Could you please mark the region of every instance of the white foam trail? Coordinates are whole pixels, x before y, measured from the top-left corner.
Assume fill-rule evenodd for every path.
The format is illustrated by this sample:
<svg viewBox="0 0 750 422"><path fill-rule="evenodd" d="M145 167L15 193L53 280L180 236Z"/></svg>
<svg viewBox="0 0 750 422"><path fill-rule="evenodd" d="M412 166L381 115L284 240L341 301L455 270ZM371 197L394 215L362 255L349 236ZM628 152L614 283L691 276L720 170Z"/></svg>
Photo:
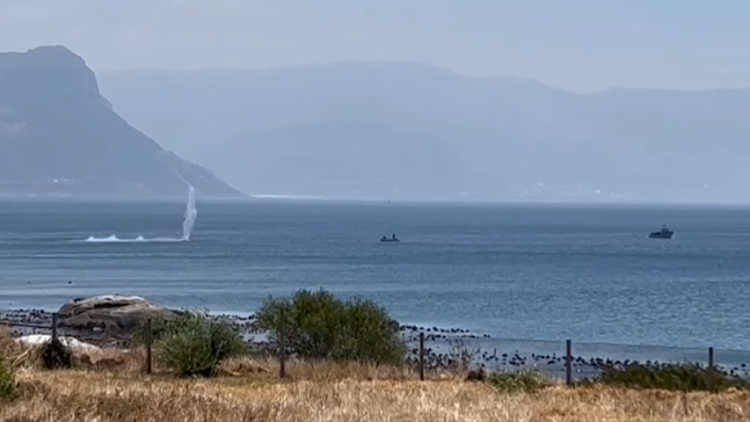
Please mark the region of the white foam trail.
<svg viewBox="0 0 750 422"><path fill-rule="evenodd" d="M195 200L195 191L193 187L188 184L189 192L188 201L186 206L186 210L184 215L183 228L183 233L182 240L186 241L190 241L190 236L195 225L197 217L197 212Z"/></svg>
<svg viewBox="0 0 750 422"><path fill-rule="evenodd" d="M93 236L91 236L85 240L88 242L99 242L103 243L110 242L119 242L123 240L119 239L116 235L110 235L109 237L103 238L97 238Z"/></svg>
<svg viewBox="0 0 750 422"><path fill-rule="evenodd" d="M162 243L181 242L184 240L180 238L145 238L142 236L138 236L135 238L130 239L128 238L120 238L115 235L111 235L107 237L96 238L98 237L91 236L85 240L86 242L95 243Z"/></svg>

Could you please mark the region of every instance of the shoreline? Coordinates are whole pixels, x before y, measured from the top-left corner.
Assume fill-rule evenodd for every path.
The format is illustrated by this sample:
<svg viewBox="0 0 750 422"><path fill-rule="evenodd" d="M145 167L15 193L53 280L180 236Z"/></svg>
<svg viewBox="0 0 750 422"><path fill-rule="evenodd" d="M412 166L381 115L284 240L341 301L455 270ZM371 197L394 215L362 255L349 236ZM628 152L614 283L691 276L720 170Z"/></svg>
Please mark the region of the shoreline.
<svg viewBox="0 0 750 422"><path fill-rule="evenodd" d="M423 331L425 340L425 369L430 370L447 369L459 365L469 368L482 368L486 370L500 372L536 371L557 378L565 377L565 341L553 341L495 338L485 333L480 334L467 329L456 327L429 327L410 324L400 324L400 332L407 346L407 364L416 364L419 355L418 348L419 333ZM597 349L596 345L577 344L582 352L572 354L573 378L596 378L604 367L637 363L652 365L675 362L663 359L635 359L624 356L616 357L617 353L586 353L585 349ZM50 328L34 328L12 325L16 323L24 325L50 326L53 312L40 309L0 309L0 321L10 321L9 330L12 336L19 337L34 334L50 334ZM258 352L273 353L275 349L273 344L266 339L266 335L255 326L255 312L245 316L225 313L208 313L209 318L218 322L229 324L236 328L250 348ZM58 330L61 336L72 337L95 346L122 348L129 340L128 336L119 336L111 333L77 330L61 326ZM738 355L745 354L746 360L739 360L722 365L720 359L715 365L727 374L750 379L750 351L732 351ZM614 350L627 349L657 348L699 352L699 349L684 349L661 346L607 345ZM703 366L707 365L707 352L704 359L682 360Z"/></svg>

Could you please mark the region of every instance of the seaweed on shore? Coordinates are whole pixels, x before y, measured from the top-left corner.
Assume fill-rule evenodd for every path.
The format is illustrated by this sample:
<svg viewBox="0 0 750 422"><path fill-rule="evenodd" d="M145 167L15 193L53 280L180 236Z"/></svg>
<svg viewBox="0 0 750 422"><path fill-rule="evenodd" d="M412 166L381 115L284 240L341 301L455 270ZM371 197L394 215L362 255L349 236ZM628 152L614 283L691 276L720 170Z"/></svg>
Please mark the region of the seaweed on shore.
<svg viewBox="0 0 750 422"><path fill-rule="evenodd" d="M498 391L504 393L524 393L531 394L539 392L552 384L550 381L537 372L531 371L508 373L492 373L487 378L487 382Z"/></svg>
<svg viewBox="0 0 750 422"><path fill-rule="evenodd" d="M738 389L750 389L750 381L743 379L738 376L729 375L715 368L703 367L695 364L670 363L649 365L638 363L633 363L626 365L615 365L607 366L601 369L601 375L598 382L606 385L642 389L659 389L677 391L708 391L715 392L727 390L731 388Z"/></svg>

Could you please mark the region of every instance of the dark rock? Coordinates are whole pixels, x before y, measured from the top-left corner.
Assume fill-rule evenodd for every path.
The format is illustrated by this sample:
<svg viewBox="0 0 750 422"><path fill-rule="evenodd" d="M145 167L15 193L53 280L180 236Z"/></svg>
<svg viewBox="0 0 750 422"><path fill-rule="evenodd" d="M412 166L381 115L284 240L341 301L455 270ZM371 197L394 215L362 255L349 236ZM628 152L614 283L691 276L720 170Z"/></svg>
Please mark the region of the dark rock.
<svg viewBox="0 0 750 422"><path fill-rule="evenodd" d="M64 369L71 368L72 364L72 355L69 349L63 345L61 341L53 338L51 341L43 345L41 350L42 366L46 369Z"/></svg>
<svg viewBox="0 0 750 422"><path fill-rule="evenodd" d="M485 382L486 380L486 375L485 371L481 368L477 370L475 370L469 371L469 372L465 380L467 382Z"/></svg>

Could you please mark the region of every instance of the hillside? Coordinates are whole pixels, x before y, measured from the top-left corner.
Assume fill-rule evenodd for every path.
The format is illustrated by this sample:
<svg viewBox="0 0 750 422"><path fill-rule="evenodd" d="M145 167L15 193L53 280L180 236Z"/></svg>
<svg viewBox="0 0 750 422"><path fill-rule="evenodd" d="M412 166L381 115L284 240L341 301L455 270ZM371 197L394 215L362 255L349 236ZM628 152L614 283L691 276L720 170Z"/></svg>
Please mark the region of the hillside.
<svg viewBox="0 0 750 422"><path fill-rule="evenodd" d="M226 148L225 157L240 149L237 142L226 141L244 135L248 143L252 134L312 122L377 121L398 132L418 134L424 139L440 140L439 149L422 149L421 163L440 163L444 144L471 171L481 175L495 199L682 201L743 202L750 198L750 187L738 182L750 177L750 167L745 166L742 159L750 154L750 121L745 117L750 109L750 90L674 91L614 89L590 95L579 95L520 78L471 78L428 65L400 63L337 63L250 71L207 70L203 71L129 71L103 74L103 89L118 111L176 151L201 163L206 155L203 151ZM248 177L274 179L275 173L248 173ZM266 154L258 143L252 150L243 150L242 154ZM343 180L353 177L343 169L336 177ZM218 169L225 163L211 160L211 166ZM300 132L296 143L308 138ZM285 155L278 160L292 159Z"/></svg>
<svg viewBox="0 0 750 422"><path fill-rule="evenodd" d="M237 197L238 192L214 176L209 170L183 160L131 126L113 111L109 102L100 94L95 75L82 58L63 47L41 47L22 53L0 53L0 195L52 195L98 197L186 197L186 182L194 186L199 196Z"/></svg>
<svg viewBox="0 0 750 422"><path fill-rule="evenodd" d="M257 194L304 195L331 197L437 199L452 199L468 192L477 195L487 195L485 177L471 170L449 144L432 136L395 130L390 126L377 122L355 121L327 121L295 124L277 129L253 132L234 137L205 151L203 161L217 170L219 176L246 192Z"/></svg>

